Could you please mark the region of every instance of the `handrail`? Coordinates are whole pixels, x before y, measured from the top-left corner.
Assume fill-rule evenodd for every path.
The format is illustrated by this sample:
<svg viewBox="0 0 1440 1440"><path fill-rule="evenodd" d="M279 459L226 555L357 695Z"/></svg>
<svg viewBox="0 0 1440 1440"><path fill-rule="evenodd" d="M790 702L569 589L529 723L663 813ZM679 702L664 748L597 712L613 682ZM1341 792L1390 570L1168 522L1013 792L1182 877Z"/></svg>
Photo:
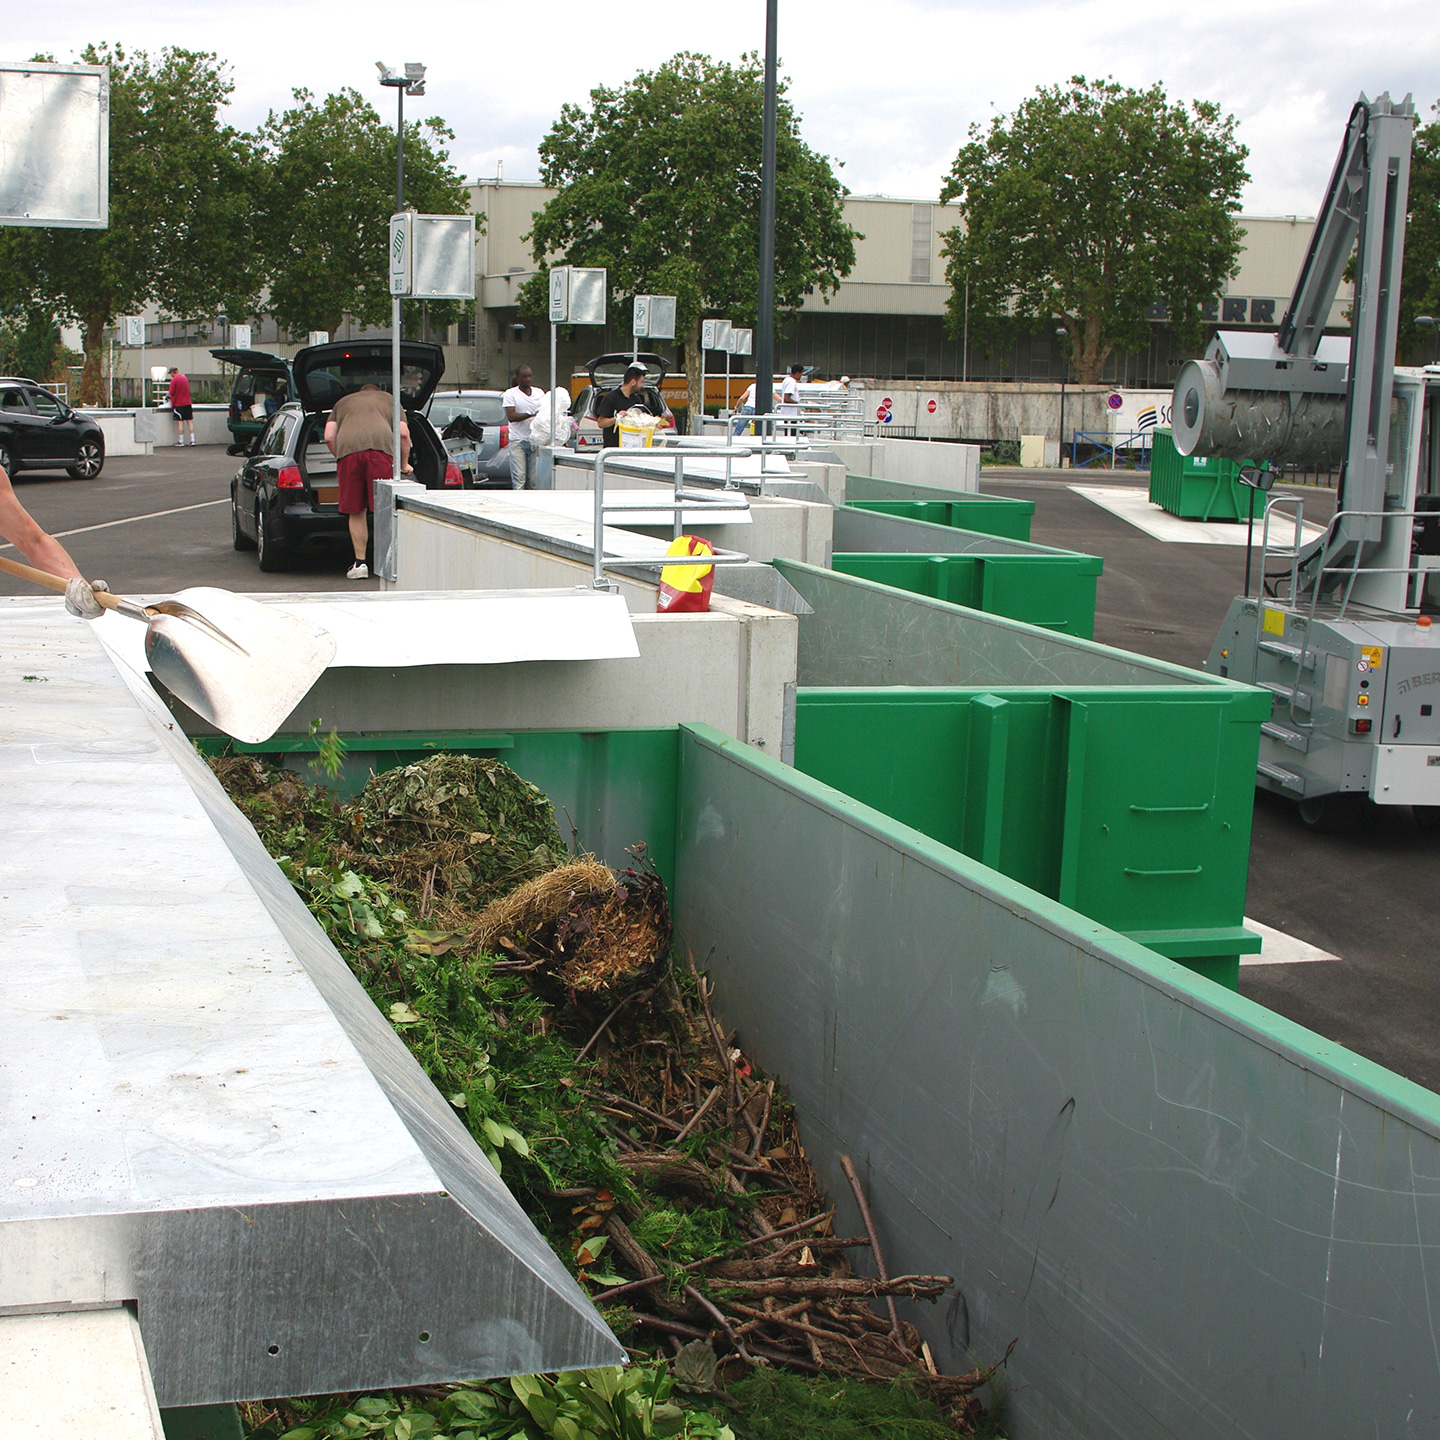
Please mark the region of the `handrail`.
<svg viewBox="0 0 1440 1440"><path fill-rule="evenodd" d="M605 467L609 461L629 458L621 446L603 447L594 458L594 510L592 544L592 588L607 592L613 585L604 574L603 530L605 514L637 510L634 505L606 506L604 500ZM676 450L673 502L658 501L644 505L645 510L670 510L673 514L673 537L678 539L683 532L683 512L687 509L707 508L719 513L749 509L748 501L741 499L738 504L733 492L724 498L685 490L683 483L684 458L687 451ZM718 550L712 555L694 561L667 557L664 564L693 565L749 563L749 557L739 552ZM724 453L746 459L752 452L746 447L725 447L725 452L711 451L712 456ZM640 559L622 560L618 563L650 568L662 562ZM573 460L557 453L553 458L563 464L584 464L577 455Z"/></svg>

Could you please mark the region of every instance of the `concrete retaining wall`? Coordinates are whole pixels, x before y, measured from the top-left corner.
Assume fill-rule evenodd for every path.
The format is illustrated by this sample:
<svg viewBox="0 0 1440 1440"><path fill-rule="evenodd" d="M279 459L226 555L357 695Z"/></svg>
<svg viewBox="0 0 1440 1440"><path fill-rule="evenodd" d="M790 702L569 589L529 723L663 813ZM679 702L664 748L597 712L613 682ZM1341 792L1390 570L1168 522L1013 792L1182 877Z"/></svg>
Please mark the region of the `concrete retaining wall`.
<svg viewBox="0 0 1440 1440"><path fill-rule="evenodd" d="M861 442L827 443L825 447L841 459L849 473L873 475L885 479L951 490L975 492L979 487L979 447L972 445L896 439L877 438Z"/></svg>
<svg viewBox="0 0 1440 1440"><path fill-rule="evenodd" d="M175 443L177 431L172 412L167 409L87 409L79 412L99 423L104 435L107 456L149 455L158 446L162 448ZM231 438L228 428L228 408L224 406L195 406L193 420L197 445L230 444Z"/></svg>

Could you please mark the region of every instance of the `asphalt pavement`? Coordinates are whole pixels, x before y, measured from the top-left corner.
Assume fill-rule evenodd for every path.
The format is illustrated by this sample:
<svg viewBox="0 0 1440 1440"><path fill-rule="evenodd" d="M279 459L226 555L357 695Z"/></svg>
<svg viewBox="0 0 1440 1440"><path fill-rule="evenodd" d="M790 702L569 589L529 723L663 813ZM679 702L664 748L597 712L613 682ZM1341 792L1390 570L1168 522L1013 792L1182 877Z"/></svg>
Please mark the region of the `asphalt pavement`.
<svg viewBox="0 0 1440 1440"><path fill-rule="evenodd" d="M112 457L95 481L72 479L62 471L22 472L11 479L17 495L39 524L61 539L84 574L104 579L113 591L154 594L200 584L242 591L375 589L378 581L348 582L344 573L354 557L346 544L298 556L284 573L265 575L258 570L254 552L235 552L230 540L229 483L242 462L220 446L165 447L146 457ZM22 582L0 574L0 594L35 593Z"/></svg>
<svg viewBox="0 0 1440 1440"><path fill-rule="evenodd" d="M1242 967L1241 993L1431 1089L1440 1090L1440 942L1433 898L1440 837L1422 834L1406 808L1377 808L1349 835L1324 835L1307 830L1290 802L1257 794L1247 914L1340 957L1339 961ZM227 487L240 462L219 448L203 446L109 460L100 478L89 482L49 473L16 476L16 492L42 525L61 536L85 574L103 576L114 590L153 594L203 584L243 591L374 589L378 582L346 582L347 549L301 557L285 574L260 574L253 552L235 552L231 545ZM1097 607L1097 640L1177 663L1198 667L1245 572L1243 548L1159 542L1067 488L1071 483L1144 484L1144 476L1088 472L986 470L981 489L1035 501L1034 540L1104 557ZM1306 518L1327 520L1334 502L1329 492L1306 490ZM34 593L21 583L0 574L0 594Z"/></svg>
<svg viewBox="0 0 1440 1440"><path fill-rule="evenodd" d="M1440 1091L1440 927L1436 923L1437 862L1440 858L1440 835L1421 833L1407 807L1373 807L1349 835L1326 835L1307 829L1292 802L1257 790L1246 914L1341 958L1333 962L1241 966L1241 993L1433 1090ZM1232 598L1244 588L1244 547L1160 542L1068 488L1072 484L1146 484L1148 477L1136 473L985 470L981 490L1034 501L1033 540L1102 557L1106 565L1097 592L1096 640L1194 668L1205 660ZM1304 488L1306 520L1325 523L1333 513L1333 491Z"/></svg>

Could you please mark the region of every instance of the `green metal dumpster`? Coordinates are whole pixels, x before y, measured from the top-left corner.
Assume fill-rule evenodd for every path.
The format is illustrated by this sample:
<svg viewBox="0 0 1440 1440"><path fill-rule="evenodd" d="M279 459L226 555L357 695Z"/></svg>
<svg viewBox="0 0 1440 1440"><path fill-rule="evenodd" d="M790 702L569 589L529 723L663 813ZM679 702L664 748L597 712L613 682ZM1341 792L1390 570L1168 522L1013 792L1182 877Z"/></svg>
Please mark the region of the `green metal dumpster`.
<svg viewBox="0 0 1440 1440"><path fill-rule="evenodd" d="M1030 527L1035 508L1034 503L1006 497L973 495L956 492L941 501L847 501L853 508L1026 541L1030 539Z"/></svg>
<svg viewBox="0 0 1440 1440"><path fill-rule="evenodd" d="M1247 518L1255 492L1238 481L1240 465L1232 460L1199 456L1182 457L1174 446L1172 431L1158 428L1155 432L1151 461L1149 499L1180 518L1208 521L1239 521Z"/></svg>
<svg viewBox="0 0 1440 1440"><path fill-rule="evenodd" d="M1010 555L936 555L835 553L831 561L835 571L1085 638L1093 638L1096 586L1104 563L1097 557L1060 554Z"/></svg>
<svg viewBox="0 0 1440 1440"><path fill-rule="evenodd" d="M1270 715L1266 692L978 611L876 585L861 578L780 561L777 566L811 608L799 618L798 680L788 757L800 769L1234 989L1239 957L1260 947L1243 922L1259 726Z"/></svg>

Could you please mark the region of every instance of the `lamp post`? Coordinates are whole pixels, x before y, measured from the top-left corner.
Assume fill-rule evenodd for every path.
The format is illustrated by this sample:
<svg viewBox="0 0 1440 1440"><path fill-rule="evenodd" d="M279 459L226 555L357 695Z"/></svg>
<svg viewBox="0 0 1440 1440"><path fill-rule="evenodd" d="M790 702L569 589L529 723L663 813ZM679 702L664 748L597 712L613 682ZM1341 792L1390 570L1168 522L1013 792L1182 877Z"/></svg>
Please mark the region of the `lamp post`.
<svg viewBox="0 0 1440 1440"><path fill-rule="evenodd" d="M395 211L398 215L404 208L404 96L420 97L425 94L424 80L426 65L408 61L398 73L382 62L376 61L382 86L396 89L397 101L396 192ZM395 481L400 480L402 471L401 422L401 352L402 296L392 296L392 471ZM413 244L413 235L408 242Z"/></svg>
<svg viewBox="0 0 1440 1440"><path fill-rule="evenodd" d="M774 290L776 191L778 0L767 0L763 99L758 296L754 343L756 371L755 411L757 416L768 416L773 409L774 341ZM758 428L759 435L773 434L773 427L762 423Z"/></svg>
<svg viewBox="0 0 1440 1440"><path fill-rule="evenodd" d="M1427 315L1419 315L1414 319L1417 326L1431 329L1435 337L1435 351L1432 363L1440 363L1440 321L1435 317Z"/></svg>
<svg viewBox="0 0 1440 1440"><path fill-rule="evenodd" d="M1061 386L1059 428L1060 468L1064 468L1063 461L1065 405L1069 363L1068 329L1062 326L1057 328L1055 333L1061 340L1065 363Z"/></svg>

